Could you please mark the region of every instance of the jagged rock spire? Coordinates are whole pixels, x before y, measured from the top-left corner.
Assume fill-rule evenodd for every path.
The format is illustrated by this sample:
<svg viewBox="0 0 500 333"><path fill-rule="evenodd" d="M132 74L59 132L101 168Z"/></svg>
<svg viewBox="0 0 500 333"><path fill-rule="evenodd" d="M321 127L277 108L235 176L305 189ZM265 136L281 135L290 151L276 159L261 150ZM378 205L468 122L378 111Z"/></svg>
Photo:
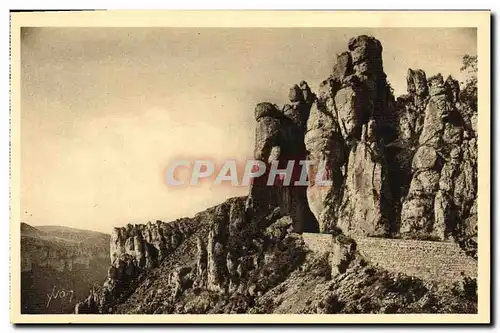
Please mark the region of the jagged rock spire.
<svg viewBox="0 0 500 333"><path fill-rule="evenodd" d="M349 51L340 54L329 78L322 83L317 104L311 110L306 137L306 146L311 156L318 163L324 159L329 169L329 178L332 182L331 186L319 186L311 184L308 190L309 203L320 223L321 231L328 232L339 227L346 233L380 235L386 234L389 229L387 208L389 193L387 182L386 162L383 153L384 129L390 126L387 115L393 111L390 104L392 96L386 82L386 76L383 71L382 56L382 46L378 40L369 36L363 35L351 39L348 44Z"/></svg>

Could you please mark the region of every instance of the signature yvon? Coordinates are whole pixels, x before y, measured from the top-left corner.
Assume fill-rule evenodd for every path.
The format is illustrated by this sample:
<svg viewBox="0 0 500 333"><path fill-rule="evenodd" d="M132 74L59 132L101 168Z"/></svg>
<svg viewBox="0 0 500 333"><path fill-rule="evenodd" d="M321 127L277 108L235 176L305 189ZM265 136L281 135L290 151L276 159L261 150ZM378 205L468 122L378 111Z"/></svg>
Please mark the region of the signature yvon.
<svg viewBox="0 0 500 333"><path fill-rule="evenodd" d="M46 295L48 299L47 302L46 307L47 309L50 305L52 300L59 299L65 301L69 303L73 302L75 300L74 293L75 295L74 290L70 289L62 288L58 288L58 286L54 286L51 293ZM92 287L92 291L94 292L98 292L101 287L98 285L94 283Z"/></svg>

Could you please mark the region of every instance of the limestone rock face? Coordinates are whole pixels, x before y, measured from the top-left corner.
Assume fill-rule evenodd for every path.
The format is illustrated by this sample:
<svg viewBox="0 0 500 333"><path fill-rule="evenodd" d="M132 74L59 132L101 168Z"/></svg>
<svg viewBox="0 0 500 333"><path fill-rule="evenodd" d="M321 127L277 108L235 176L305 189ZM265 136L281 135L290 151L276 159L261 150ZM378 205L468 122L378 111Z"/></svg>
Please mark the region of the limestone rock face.
<svg viewBox="0 0 500 333"><path fill-rule="evenodd" d="M123 255L129 255L135 259L135 266L141 269L152 268L180 244L185 237L186 231L180 226L183 224L173 224L160 221L144 223L135 225L129 224L125 227L115 228L111 235L111 245L110 250L112 263Z"/></svg>
<svg viewBox="0 0 500 333"><path fill-rule="evenodd" d="M196 226L191 219L180 219L169 223L158 221L145 224L129 224L125 227L119 228L114 228L111 235L110 248L111 265L108 270L108 277L101 290L97 292L93 291L86 299L75 306L75 313L109 313L113 303L117 301L123 296L125 291L136 283L140 274L157 266L159 262L172 254L185 238L191 235Z"/></svg>
<svg viewBox="0 0 500 333"><path fill-rule="evenodd" d="M307 186L294 184L301 179L302 167L299 162L306 159L306 150L304 142L304 137L311 107L316 97L306 82L302 81L297 85L291 86L289 93L289 99L292 104L287 104L280 110L273 104L265 102L257 104L255 113L257 122L256 131L256 144L254 150L254 157L266 164L266 173L253 181L247 203L247 211L253 216L272 207L280 207L282 214L291 216L294 220L294 230L299 233L305 230L314 231L318 229L316 220L309 207L306 195ZM278 170L285 170L290 162L294 164L290 172L290 179L289 184L284 183L284 179L277 177L271 180L271 186L267 186L272 162L277 163Z"/></svg>
<svg viewBox="0 0 500 333"><path fill-rule="evenodd" d="M440 74L428 77L422 69L409 69L407 75L407 93L395 100L383 69L381 44L374 37L358 36L348 42L348 51L338 55L330 76L321 83L316 100L310 109L304 141L309 159L313 164L308 183L307 197L309 206L318 221L321 232L330 232L338 228L349 234L374 235L399 235L412 238L446 239L475 233L466 224L476 218L473 208L477 197L477 110L460 100L460 85L450 76L445 81ZM323 164L325 171L319 183L314 177Z"/></svg>
<svg viewBox="0 0 500 333"><path fill-rule="evenodd" d="M348 86L341 89L335 94L335 104L337 112L337 120L338 120L342 135L345 140L349 140L358 136L361 128L361 120L362 116L361 112L362 108L362 102L352 86Z"/></svg>
<svg viewBox="0 0 500 333"><path fill-rule="evenodd" d="M266 102L257 104L255 111L255 117L257 121L255 135L254 158L263 162L269 167L272 161L279 158L280 148L279 144L282 134L282 126L283 114L278 110L277 106ZM267 186L267 182L269 171L266 166L266 172L260 177L254 180L252 184L247 202L247 208L253 213L268 209L269 207L278 205L278 194L276 188Z"/></svg>
<svg viewBox="0 0 500 333"><path fill-rule="evenodd" d="M461 148L460 164L457 168L456 175L453 182L454 186L449 191L451 199L450 205L453 209L454 216L450 214L449 219L453 218L457 220L458 225L450 225L455 228L457 237L459 243L466 252L476 257L477 245L477 194L478 182L477 178L478 174L477 157L477 141L475 136L463 142Z"/></svg>
<svg viewBox="0 0 500 333"><path fill-rule="evenodd" d="M352 61L355 66L368 68L365 71L373 73L382 71L382 47L381 42L371 36L361 35L350 39L348 43L348 48L351 54Z"/></svg>
<svg viewBox="0 0 500 333"><path fill-rule="evenodd" d="M259 160L267 161L273 147L278 146L281 126L281 121L282 115L275 105L268 103L260 103L255 107L255 112L257 124L254 152L254 157Z"/></svg>
<svg viewBox="0 0 500 333"><path fill-rule="evenodd" d="M204 283L207 279L208 254L207 247L204 240L200 237L196 237L197 260L196 266L197 270L197 274L199 278L200 283L196 286L199 287L205 287L205 283Z"/></svg>
<svg viewBox="0 0 500 333"><path fill-rule="evenodd" d="M209 225L209 229L207 249L207 260L208 264L207 271L207 285L208 289L216 291L224 291L225 287L225 278L228 274L226 264L227 250L225 246L227 241L228 233L228 217L227 219L228 212L223 210L228 208L219 205L216 209L214 218Z"/></svg>
<svg viewBox="0 0 500 333"><path fill-rule="evenodd" d="M415 100L415 104L421 104L427 98L428 94L428 87L426 75L424 71L420 69L413 70L408 68L407 81L407 90L410 95L414 96Z"/></svg>
<svg viewBox="0 0 500 333"><path fill-rule="evenodd" d="M348 76L352 74L353 69L352 58L350 53L348 52L343 52L343 53L338 56L337 55L336 61L332 69L332 76L331 74L332 79L336 81L341 82Z"/></svg>
<svg viewBox="0 0 500 333"><path fill-rule="evenodd" d="M397 111L398 137L401 142L405 144L411 149L414 142L411 140L417 140L422 130L425 111L425 109L429 96L428 84L425 72L420 69L413 70L408 68L407 81L407 88L408 94L402 96L397 99Z"/></svg>
<svg viewBox="0 0 500 333"><path fill-rule="evenodd" d="M307 132L305 136L305 144L309 153L308 159L313 163L311 170L311 176L307 192L307 197L309 206L319 223L320 231L329 231L333 229L335 225L337 208L341 199L345 168L344 167L347 160L347 154L348 150L337 122L332 113L328 111L327 105L333 103L333 98L328 98L325 100L319 100L312 108L310 116L307 125ZM319 177L320 183L315 180L321 169L328 171ZM321 181L331 181L330 185Z"/></svg>
<svg viewBox="0 0 500 333"><path fill-rule="evenodd" d="M59 226L41 226L33 227L21 221L20 236L20 270L20 309L23 314L67 314L72 312L76 303L88 295L89 290L96 284L100 285L106 279L109 262L109 254L110 234ZM59 293L55 290L65 290Z"/></svg>
<svg viewBox="0 0 500 333"><path fill-rule="evenodd" d="M388 87L382 63L382 47L379 41L370 36L359 36L350 40L348 44L349 51L339 55L331 76L322 83L315 107L313 106L307 126L305 142L311 160L317 165L325 163L327 172L326 179L331 183L327 186L310 181L308 191L309 204L319 222L321 231L330 232L339 226L345 233L382 234L389 230L386 205L389 192L386 173L387 166L382 143L389 138L393 126L390 114L393 110L393 99Z"/></svg>
<svg viewBox="0 0 500 333"><path fill-rule="evenodd" d="M430 98L426 107L422 130L418 139L418 146L412 162L412 178L409 190L404 200L401 215L401 233L419 237L430 237L440 239L447 239L457 234L459 227L457 223L466 219L472 205L477 192L475 177L477 171L475 162L477 158L468 154L472 151L478 151L469 149L469 141L463 137L474 138L475 134L466 131L465 123L460 111L458 82L449 76L445 82L440 74L429 78L429 88Z"/></svg>
<svg viewBox="0 0 500 333"><path fill-rule="evenodd" d="M38 229L25 223L21 222L21 249L20 258L21 272L31 272L33 267L46 268L61 273L73 271L77 267L87 269L91 269L95 261L106 261L109 256L105 247L109 240L109 235L101 234L96 232L95 236L90 232L82 230L59 227L38 227ZM90 234L85 237L80 237L79 232Z"/></svg>
<svg viewBox="0 0 500 333"><path fill-rule="evenodd" d="M289 98L290 102L294 103L296 102L300 102L304 101L304 96L301 89L298 85L294 85L294 86L290 88L289 93Z"/></svg>
<svg viewBox="0 0 500 333"><path fill-rule="evenodd" d="M51 246L43 243L37 240L37 242L30 242L29 247L29 251L25 250L29 246L24 246L26 242L22 242L24 247L21 253L21 272L31 272L34 266L49 268L59 272L72 271L74 266L82 266L87 269L91 269L91 263L93 259L103 260L101 259L107 260L106 255L98 252L93 253L90 249L79 248L77 247L67 249L63 248L59 251Z"/></svg>
<svg viewBox="0 0 500 333"><path fill-rule="evenodd" d="M387 209L384 205L388 204L387 197L387 179L383 156L380 151L375 140L375 121L371 120L368 124L363 125L362 135L361 139L352 150L349 156L342 203L340 210L338 226L347 234L356 234L376 236L382 236L389 234L389 222L383 209Z"/></svg>

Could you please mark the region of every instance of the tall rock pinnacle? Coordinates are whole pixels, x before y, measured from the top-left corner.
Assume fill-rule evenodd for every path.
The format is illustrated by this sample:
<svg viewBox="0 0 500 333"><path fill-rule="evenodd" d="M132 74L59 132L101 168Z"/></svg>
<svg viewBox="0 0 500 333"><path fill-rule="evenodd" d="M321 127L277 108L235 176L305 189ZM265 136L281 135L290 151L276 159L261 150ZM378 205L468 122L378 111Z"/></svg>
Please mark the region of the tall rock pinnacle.
<svg viewBox="0 0 500 333"><path fill-rule="evenodd" d="M382 45L375 38L362 35L350 40L348 44L349 51L339 55L330 77L322 83L317 104L313 107L308 123L306 138L306 146L312 159L317 161L324 160L330 171L328 175L333 184L329 187L310 185L308 191L309 202L320 224L320 229L324 232L329 232L338 227L345 232L357 234L384 235L389 229L388 205L390 196L387 178L387 170L383 150L383 142L393 134L391 119L393 97L387 84L382 62Z"/></svg>

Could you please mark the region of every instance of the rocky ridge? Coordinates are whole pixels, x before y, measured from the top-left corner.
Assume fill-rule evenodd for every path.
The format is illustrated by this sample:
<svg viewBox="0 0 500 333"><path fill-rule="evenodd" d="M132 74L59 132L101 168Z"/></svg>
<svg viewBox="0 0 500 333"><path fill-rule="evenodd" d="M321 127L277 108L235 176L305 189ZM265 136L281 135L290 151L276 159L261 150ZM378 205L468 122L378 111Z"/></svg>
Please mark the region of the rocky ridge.
<svg viewBox="0 0 500 333"><path fill-rule="evenodd" d="M477 238L477 111L462 101L458 82L449 76L445 81L440 74L429 77L420 69L408 69L406 95L395 98L383 70L382 45L377 39L363 35L350 39L347 51L338 55L331 74L321 84L316 95L305 81L291 87L289 94L290 103L280 107L265 101L255 107L256 133L254 157L270 166L273 162L285 169L288 162L307 159L327 166L326 178L332 185L317 184L312 178L307 186L283 186L283 180L277 179L272 186L266 186L268 173L255 180L247 197L230 199L191 218L168 223L160 222L114 229L111 242L111 267L104 287L76 306L76 313L265 313L284 311L288 313L416 312L474 312L474 281L465 279L462 285L443 286L409 277L399 276L371 267L356 250L354 238L358 235L456 241L474 258ZM335 248L325 259L312 254L304 245L301 233L306 232L332 233L335 237ZM308 300L295 307L271 305L272 300L290 294L288 290L298 293L309 292ZM371 292L375 300L365 309L351 291L353 285ZM369 289L379 283L394 284L394 300L385 305L383 288ZM300 178L300 169L293 168L291 182ZM395 302L400 297L410 297L405 301ZM315 284L304 288L308 279Z"/></svg>

